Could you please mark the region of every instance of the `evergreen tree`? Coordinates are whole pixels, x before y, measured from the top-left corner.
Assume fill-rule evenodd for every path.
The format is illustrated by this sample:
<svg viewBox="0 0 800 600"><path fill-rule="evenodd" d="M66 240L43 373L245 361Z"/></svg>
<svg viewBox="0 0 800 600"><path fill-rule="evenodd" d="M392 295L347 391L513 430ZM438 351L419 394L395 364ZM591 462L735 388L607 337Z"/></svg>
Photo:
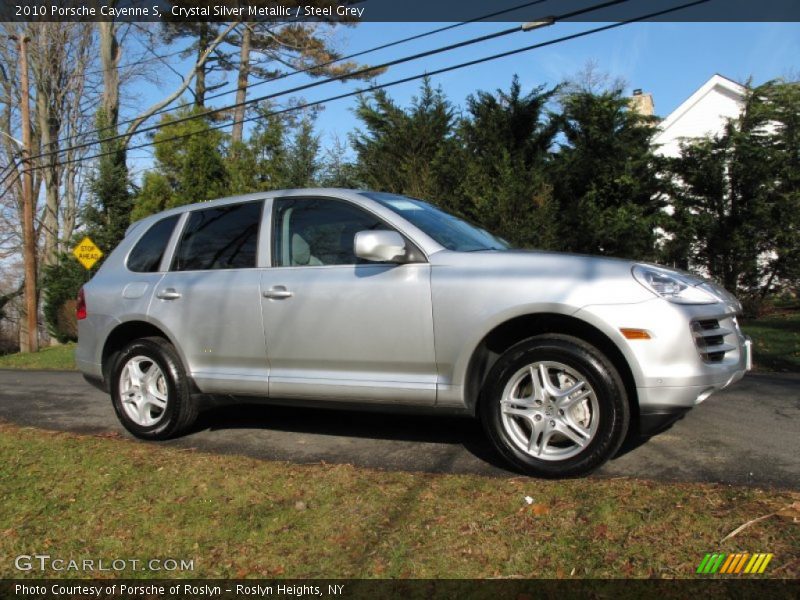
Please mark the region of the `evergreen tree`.
<svg viewBox="0 0 800 600"><path fill-rule="evenodd" d="M330 147L326 150L325 155L321 162L320 185L328 187L351 188L359 188L363 186L358 179L357 166L347 158L347 145L337 138L334 138Z"/></svg>
<svg viewBox="0 0 800 600"><path fill-rule="evenodd" d="M107 140L117 133L113 128L107 127L107 118L101 109L97 118L98 128L101 132L100 155L96 173L92 179L90 187L92 198L85 212L84 219L87 232L106 257L123 238L129 224L132 205L131 187L126 161L126 149L122 140Z"/></svg>
<svg viewBox="0 0 800 600"><path fill-rule="evenodd" d="M796 84L772 82L748 91L739 118L729 120L722 134L682 145L680 157L669 163L673 182L672 196L675 214L667 226L671 238L665 246L665 258L676 261L688 255L687 265L706 271L729 289L745 296L751 312L757 312L761 301L781 283L796 288L800 277L800 142L798 134L800 119L800 87Z"/></svg>
<svg viewBox="0 0 800 600"><path fill-rule="evenodd" d="M43 273L44 301L43 310L49 334L62 343L77 340L77 326L74 303L81 286L88 281L92 273L75 260L74 256L62 252L58 257L58 261L53 265L45 265ZM75 238L73 245L78 243L81 239Z"/></svg>
<svg viewBox="0 0 800 600"><path fill-rule="evenodd" d="M235 194L278 189L287 187L287 170L288 152L286 140L289 124L287 119L282 115L275 115L272 105L265 104L257 108L263 117L258 119L247 142L233 142L229 149L226 164L231 194Z"/></svg>
<svg viewBox="0 0 800 600"><path fill-rule="evenodd" d="M554 196L559 216L559 245L561 250L643 259L655 256L655 229L662 218L662 184L657 176L658 164L651 150L650 141L655 129L655 118L643 116L630 109L629 102L620 89L596 93L587 89L572 89L563 94L560 101L562 112L552 116L560 129L559 151L554 155L551 174Z"/></svg>
<svg viewBox="0 0 800 600"><path fill-rule="evenodd" d="M137 221L150 215L161 211L174 204L172 198L174 193L166 176L158 171L148 171L143 174L141 188L135 198L135 204L131 214L131 221Z"/></svg>
<svg viewBox="0 0 800 600"><path fill-rule="evenodd" d="M314 123L315 115L305 113L298 123L289 151L286 162L286 187L295 188L310 187L316 185L318 173L320 169L320 162L319 158L320 142L319 136L314 134Z"/></svg>
<svg viewBox="0 0 800 600"><path fill-rule="evenodd" d="M154 134L154 141L192 134L186 137L160 143L155 146L155 171L144 175L142 188L136 198L134 213L138 219L166 208L214 199L228 194L229 178L222 152L224 136L219 130L211 130L207 119L201 118L171 124L174 119L194 114L200 109L189 109L183 108L173 115L165 115L160 122L165 125Z"/></svg>
<svg viewBox="0 0 800 600"><path fill-rule="evenodd" d="M498 89L496 96L483 91L467 99L469 115L462 122L461 133L464 149L463 158L465 175L460 189L466 200L464 212L482 226L506 239L516 246L550 248L556 244L556 216L551 195L551 188L546 180L547 153L555 134L555 127L544 119L544 107L556 91L540 86L523 96L519 80L515 75L508 93Z"/></svg>
<svg viewBox="0 0 800 600"><path fill-rule="evenodd" d="M397 106L383 90L376 91L370 98L361 97L355 113L364 125L364 130L356 130L351 139L357 158L358 178L369 188L408 195L432 201L446 208L458 208L458 201L454 194L458 181L457 153L459 147L454 135L455 120L453 110L440 88L434 89L427 78L422 84L419 96L414 98L411 106L407 111Z"/></svg>

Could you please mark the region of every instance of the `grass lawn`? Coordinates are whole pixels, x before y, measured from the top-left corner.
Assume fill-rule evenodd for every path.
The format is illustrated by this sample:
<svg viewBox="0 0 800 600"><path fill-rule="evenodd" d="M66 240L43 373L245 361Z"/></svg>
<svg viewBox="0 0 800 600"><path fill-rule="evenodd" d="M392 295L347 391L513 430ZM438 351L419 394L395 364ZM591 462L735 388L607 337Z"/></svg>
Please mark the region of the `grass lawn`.
<svg viewBox="0 0 800 600"><path fill-rule="evenodd" d="M800 309L779 311L773 314L754 320L747 320L742 322L743 331L752 337L754 345L754 356L755 368L760 371L800 372Z"/></svg>
<svg viewBox="0 0 800 600"><path fill-rule="evenodd" d="M74 355L75 344L70 343L58 346L47 347L35 353L17 353L0 356L0 368L33 369L62 370L75 370Z"/></svg>
<svg viewBox="0 0 800 600"><path fill-rule="evenodd" d="M126 577L342 577L346 578L623 577L692 577L707 552L770 552L775 554L764 577L800 577L800 493L708 484L665 484L629 479L587 479L555 482L527 479L375 471L344 465L293 465L235 456L220 456L121 439L51 432L0 423L0 556L0 577L44 577L47 573L15 571L11 557L34 552L53 556L140 559L167 558L194 560L194 572L121 572ZM782 513L759 521L724 543L721 539L748 520L777 512ZM73 570L57 576L80 577Z"/></svg>

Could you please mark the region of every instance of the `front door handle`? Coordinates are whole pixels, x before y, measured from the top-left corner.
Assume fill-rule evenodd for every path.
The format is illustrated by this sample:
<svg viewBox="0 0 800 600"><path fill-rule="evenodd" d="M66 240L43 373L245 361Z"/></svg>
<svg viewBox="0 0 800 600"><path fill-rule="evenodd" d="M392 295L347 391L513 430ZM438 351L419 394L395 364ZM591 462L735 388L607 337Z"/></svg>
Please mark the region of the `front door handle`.
<svg viewBox="0 0 800 600"><path fill-rule="evenodd" d="M157 298L165 300L175 300L180 298L182 295L173 288L167 288L160 291L156 294Z"/></svg>
<svg viewBox="0 0 800 600"><path fill-rule="evenodd" d="M270 299L286 299L292 297L293 295L292 291L287 290L285 286L275 286L263 292L263 296Z"/></svg>

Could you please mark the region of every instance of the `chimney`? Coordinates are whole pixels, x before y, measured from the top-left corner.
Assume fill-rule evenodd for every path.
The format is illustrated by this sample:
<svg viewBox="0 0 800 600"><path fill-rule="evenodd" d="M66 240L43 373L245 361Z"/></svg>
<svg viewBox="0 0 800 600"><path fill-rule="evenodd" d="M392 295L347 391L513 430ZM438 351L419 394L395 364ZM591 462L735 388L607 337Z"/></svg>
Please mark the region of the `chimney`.
<svg viewBox="0 0 800 600"><path fill-rule="evenodd" d="M631 109L632 110L644 116L652 116L654 113L654 103L652 94L648 93L643 93L642 89L633 89L633 94L629 100Z"/></svg>

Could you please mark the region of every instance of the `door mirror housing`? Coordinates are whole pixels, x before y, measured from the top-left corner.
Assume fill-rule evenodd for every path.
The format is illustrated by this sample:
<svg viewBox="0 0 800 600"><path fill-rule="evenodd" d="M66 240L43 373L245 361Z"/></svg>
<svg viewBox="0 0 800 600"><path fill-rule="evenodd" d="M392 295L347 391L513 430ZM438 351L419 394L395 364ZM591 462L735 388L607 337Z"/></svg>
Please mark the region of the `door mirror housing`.
<svg viewBox="0 0 800 600"><path fill-rule="evenodd" d="M356 257L373 262L384 262L401 263L405 262L407 249L404 238L398 232L386 230L368 230L355 233L354 248Z"/></svg>

